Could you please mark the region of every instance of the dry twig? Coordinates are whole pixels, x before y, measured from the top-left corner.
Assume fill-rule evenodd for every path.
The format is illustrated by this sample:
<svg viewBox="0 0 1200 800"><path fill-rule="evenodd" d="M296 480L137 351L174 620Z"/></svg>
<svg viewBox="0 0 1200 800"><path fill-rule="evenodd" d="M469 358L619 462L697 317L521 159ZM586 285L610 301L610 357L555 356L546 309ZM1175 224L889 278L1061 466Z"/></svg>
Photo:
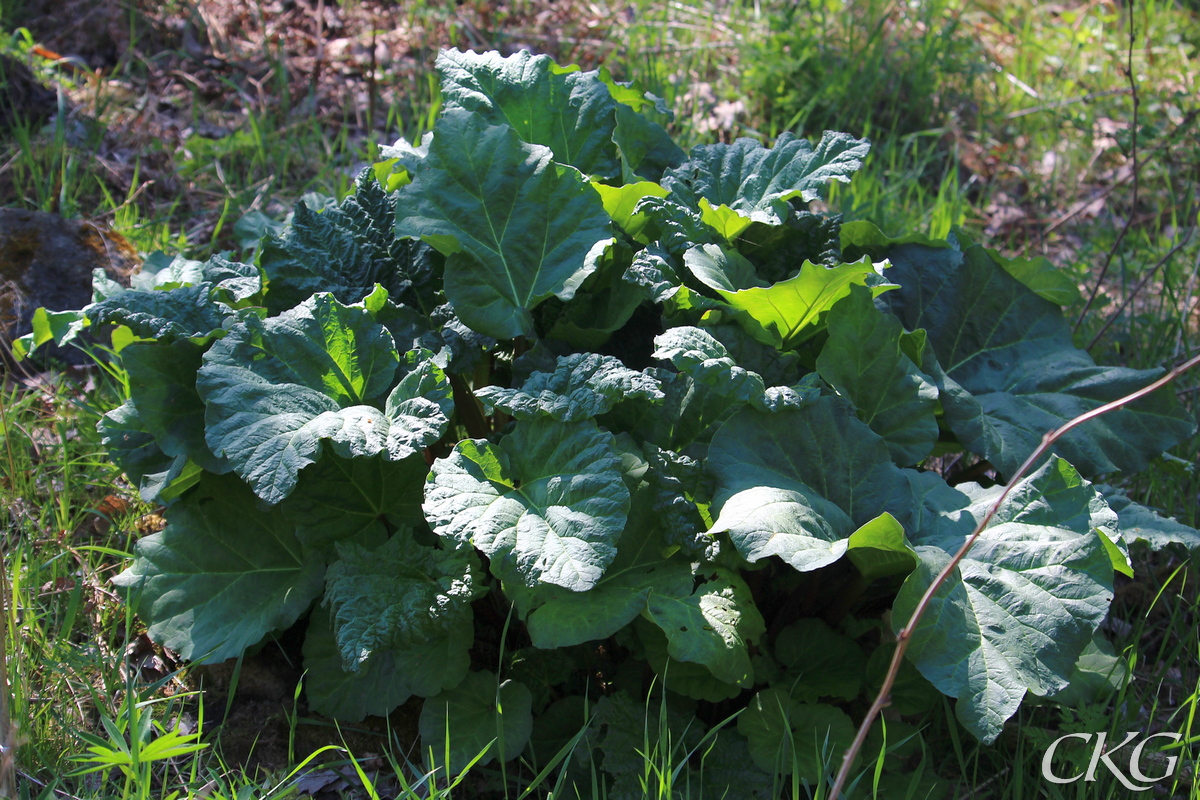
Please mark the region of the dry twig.
<svg viewBox="0 0 1200 800"><path fill-rule="evenodd" d="M1055 442L1074 428L1144 397L1165 386L1187 371L1200 364L1200 354L1171 370L1154 382L1130 394L1084 413L1044 436L1039 446L1018 469L980 522L958 551L933 580L914 609L908 621L897 634L896 646L890 666L876 698L863 720L853 742L844 755L842 764L829 797L838 799L847 782L852 764L864 744L871 725L882 709L890 703L890 693L901 666L904 654L918 623L926 611L934 596L974 545L1011 492L1030 469L1041 460Z"/></svg>

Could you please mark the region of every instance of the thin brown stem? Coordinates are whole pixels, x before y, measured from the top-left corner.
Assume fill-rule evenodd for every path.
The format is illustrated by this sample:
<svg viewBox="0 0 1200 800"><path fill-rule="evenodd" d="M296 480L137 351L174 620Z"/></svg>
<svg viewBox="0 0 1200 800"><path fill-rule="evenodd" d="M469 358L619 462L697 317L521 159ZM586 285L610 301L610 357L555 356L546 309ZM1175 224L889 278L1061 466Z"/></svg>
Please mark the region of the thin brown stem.
<svg viewBox="0 0 1200 800"><path fill-rule="evenodd" d="M1090 351L1107 332L1114 323L1124 312L1133 300L1157 273L1175 254L1189 243L1196 229L1191 227L1185 236L1164 255L1146 274L1127 295L1121 305L1109 317L1085 348Z"/></svg>
<svg viewBox="0 0 1200 800"><path fill-rule="evenodd" d="M1129 40L1126 69L1131 91L1133 106L1131 133L1131 159L1133 188L1131 204L1124 224L1108 253L1095 283L1090 292L1087 300L1075 323L1073 331L1077 331L1094 302L1120 245L1132 226L1136 213L1139 194L1138 132L1140 99L1137 89L1137 82L1133 67L1133 53L1136 40L1135 7L1134 0L1129 1Z"/></svg>
<svg viewBox="0 0 1200 800"><path fill-rule="evenodd" d="M922 596L904 627L897 634L897 641L891 664L876 698L858 729L855 739L844 755L842 764L829 797L838 799L848 780L851 767L864 743L872 723L883 708L890 704L890 693L902 664L902 659L916 627L937 592L957 567L990 523L1011 492L1030 469L1041 460L1055 442L1074 428L1144 397L1165 386L1200 363L1200 354L1171 370L1154 382L1128 395L1079 415L1062 426L1046 434L1038 447L1017 470L979 523L957 552L933 580Z"/></svg>

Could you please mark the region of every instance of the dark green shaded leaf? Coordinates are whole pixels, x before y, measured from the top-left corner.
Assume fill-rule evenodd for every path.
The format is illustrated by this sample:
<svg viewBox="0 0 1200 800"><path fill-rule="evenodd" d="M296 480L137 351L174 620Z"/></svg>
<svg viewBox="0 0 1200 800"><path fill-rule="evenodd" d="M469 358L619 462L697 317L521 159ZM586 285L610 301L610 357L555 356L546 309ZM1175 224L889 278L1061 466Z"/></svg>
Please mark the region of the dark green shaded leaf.
<svg viewBox="0 0 1200 800"><path fill-rule="evenodd" d="M964 447L988 459L1004 475L1011 475L1040 442L1042 435L1087 411L1145 386L1160 375L1161 371L1096 366L1089 355L1072 344L1070 329L1057 305L1039 297L1000 267L983 247L974 246L965 251L922 244L894 244L884 249L893 266L887 275L902 287L882 298L909 331L923 327L944 376L935 374L936 365L922 364L922 370L936 378L947 421ZM1140 471L1150 459L1195 432L1195 423L1169 391L1163 391L1083 425L1057 441L1058 452L1086 475ZM861 246L848 239L843 227L843 244L848 248ZM882 250L871 244L862 247L877 256Z"/></svg>
<svg viewBox="0 0 1200 800"><path fill-rule="evenodd" d="M904 466L918 464L932 451L939 434L935 413L937 402L937 390L930 377L921 372L904 351L902 343L903 329L896 317L877 310L867 287L851 286L851 291L830 310L827 321L829 338L816 363L820 376L853 403L860 418L885 440L893 460Z"/></svg>
<svg viewBox="0 0 1200 800"><path fill-rule="evenodd" d="M414 695L428 697L455 686L468 674L470 660L468 651L473 639L473 631L469 623L458 625L445 636L418 643L402 651L385 650L374 653L353 672L342 669L342 658L327 609L317 606L310 617L304 645L305 690L310 710L346 721L358 721L369 715L384 716Z"/></svg>
<svg viewBox="0 0 1200 800"><path fill-rule="evenodd" d="M786 690L792 699L801 702L814 702L822 698L835 698L852 701L859 694L866 666L866 657L859 646L850 638L834 631L820 619L812 618L798 620L780 631L775 640L774 647L775 658L786 668L787 673L777 685Z"/></svg>
<svg viewBox="0 0 1200 800"><path fill-rule="evenodd" d="M655 591L649 595L646 614L667 636L669 655L676 660L702 664L719 680L746 688L753 684L753 673L747 645L756 641L766 630L763 620L751 597L749 588L737 574L724 570L717 570L689 596L679 597Z"/></svg>
<svg viewBox="0 0 1200 800"><path fill-rule="evenodd" d="M799 571L811 571L839 559L845 552L851 532L887 510L907 512L909 488L902 472L891 463L884 441L853 415L843 401L827 397L812 401L800 408L772 413L745 408L729 420L713 439L708 461L718 483L713 506L719 512L710 533L727 532L740 553L752 563L775 554Z"/></svg>
<svg viewBox="0 0 1200 800"><path fill-rule="evenodd" d="M384 456L343 458L334 454L325 454L317 463L306 468L300 474L297 489L283 501L280 507L286 517L294 522L298 539L307 547L320 548L339 540L354 538L385 517L394 524L416 526L425 523L421 508L425 479L430 469L422 455L414 455L399 461L389 461Z"/></svg>
<svg viewBox="0 0 1200 800"><path fill-rule="evenodd" d="M401 529L382 545L371 549L351 542L337 543L338 557L327 569L325 603L330 607L344 670L357 671L362 663L378 651L394 650L404 652L419 648L426 642L452 635L454 631L471 628L472 614L470 604L488 590L479 584L479 561L471 548L440 549L419 544L408 529Z"/></svg>
<svg viewBox="0 0 1200 800"><path fill-rule="evenodd" d="M528 687L511 679L500 683L492 672L471 672L455 687L428 699L423 705L419 725L424 750L440 760L448 745L450 762L441 766L453 775L461 772L472 759L484 752L477 764L487 764L499 757L501 761L508 761L518 756L527 744L532 728L531 697Z"/></svg>
<svg viewBox="0 0 1200 800"><path fill-rule="evenodd" d="M139 343L130 344L122 350L122 365L128 373L130 398L144 426L154 437L161 450L169 457L182 456L190 458L205 470L216 473L228 471L230 467L225 461L214 456L205 441L205 406L196 388L196 374L202 362L203 349L187 340L178 340L168 345Z"/></svg>
<svg viewBox="0 0 1200 800"><path fill-rule="evenodd" d="M232 320L233 314L230 309L211 300L212 285L207 283L161 291L125 291L90 306L84 311L93 325L118 324L127 326L139 337L167 343L182 339L208 339L221 332L225 324Z"/></svg>
<svg viewBox="0 0 1200 800"><path fill-rule="evenodd" d="M192 661L216 663L235 656L273 630L286 628L296 620L321 593L324 561L306 552L295 537L293 525L276 509L260 511L251 492L238 479L210 476L172 508L167 528L138 541L134 563L112 580L147 625L151 638Z"/></svg>
<svg viewBox="0 0 1200 800"><path fill-rule="evenodd" d="M796 703L783 689L769 688L758 693L739 717L737 730L747 738L751 757L757 766L770 774L790 775L795 771L802 780L816 782L835 772L841 763L841 755L854 739L854 725L844 712L832 705Z"/></svg>
<svg viewBox="0 0 1200 800"><path fill-rule="evenodd" d="M384 194L375 179L364 175L358 182L359 194L350 196L340 205L318 213L302 201L296 204L291 224L281 237L269 236L264 240L259 260L269 284L266 300L273 315L296 306L317 292L330 292L343 304L359 303L378 283L398 302L406 302L427 315L436 303L434 288L430 285L437 276L436 256L427 245L398 237L395 232L395 197Z"/></svg>

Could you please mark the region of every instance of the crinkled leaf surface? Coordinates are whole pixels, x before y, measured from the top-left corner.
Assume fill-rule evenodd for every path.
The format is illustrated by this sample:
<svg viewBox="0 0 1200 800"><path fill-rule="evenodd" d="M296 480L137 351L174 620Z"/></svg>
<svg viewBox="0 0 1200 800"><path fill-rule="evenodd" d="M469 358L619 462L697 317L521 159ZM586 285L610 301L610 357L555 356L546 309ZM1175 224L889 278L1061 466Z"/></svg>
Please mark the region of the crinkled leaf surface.
<svg viewBox="0 0 1200 800"><path fill-rule="evenodd" d="M338 206L318 212L303 202L296 203L291 225L282 236L269 236L264 240L259 260L269 281L266 303L273 314L295 307L317 292L330 292L341 302L348 304L360 302L376 284L382 285L391 297L427 313L433 308L435 289L431 286L438 274L437 257L426 244L397 237L395 230L395 197L385 193L368 171L357 182L357 193L348 197Z"/></svg>
<svg viewBox="0 0 1200 800"><path fill-rule="evenodd" d="M612 178L620 175L620 163L613 139L617 103L597 72L559 67L548 55L532 55L525 49L505 58L493 52L480 54L453 49L440 51L435 65L442 78L442 96L447 108L462 108L493 125L510 125L523 141L548 147L558 162L572 166L586 174Z"/></svg>
<svg viewBox="0 0 1200 800"><path fill-rule="evenodd" d="M641 397L652 401L664 398L658 380L652 376L629 369L618 358L592 353L576 353L557 358L557 366L552 373L536 371L517 389L489 386L476 390L475 395L483 402L488 414L497 407L518 419L544 415L566 422L581 421L609 411L618 400L627 397Z"/></svg>
<svg viewBox="0 0 1200 800"><path fill-rule="evenodd" d="M443 374L418 350L405 355L405 376L387 398L384 410L377 407L397 374L398 359L390 336L362 306L344 306L329 294L318 294L291 310L265 320L249 314L205 354L196 384L206 404L207 442L215 454L224 455L261 498L275 504L292 492L300 469L318 458L322 439L330 439L335 451L341 456L370 456L383 452L390 460L402 460L438 439L448 423L449 386Z"/></svg>
<svg viewBox="0 0 1200 800"><path fill-rule="evenodd" d="M967 729L985 742L993 741L1028 691L1045 696L1065 687L1077 660L1107 612L1112 596L1113 564L1095 528L1114 526L1116 517L1091 486L1064 460L1052 457L1038 472L1018 483L968 554L936 594L914 633L906 655L939 690L958 699L957 716ZM1003 489L982 489L973 483L950 488L928 472L913 480L915 493L921 498L911 537L921 562L904 584L893 608L893 624L897 630L906 623L921 594L963 543Z"/></svg>
<svg viewBox="0 0 1200 800"><path fill-rule="evenodd" d="M476 546L490 558L492 572L506 581L522 582L530 586L545 582L579 592L593 588L616 555L616 542L625 525L630 505L630 493L624 482L612 435L589 421L568 424L541 417L518 421L513 431L496 446L484 440L467 439L458 443L450 455L435 462L427 483L424 507L426 517L436 534Z"/></svg>
<svg viewBox="0 0 1200 800"><path fill-rule="evenodd" d="M1200 547L1200 532L1171 518L1165 517L1154 510L1131 500L1123 491L1110 486L1097 486L1111 510L1118 515L1118 533L1128 546L1143 540L1155 551L1172 544L1178 544L1190 550Z"/></svg>
<svg viewBox="0 0 1200 800"><path fill-rule="evenodd" d="M878 281L884 265L873 263L866 257L858 261L829 268L805 261L796 276L765 288L757 286L736 291L716 290L732 308L743 312L752 322L746 330L761 342L786 350L809 338L820 330L830 309L850 292L851 285L871 286L872 295L877 295L893 286ZM739 316L739 321L744 324L748 321Z"/></svg>
<svg viewBox="0 0 1200 800"><path fill-rule="evenodd" d="M595 270L606 247L613 241L611 224L598 195L573 168L556 166L549 148L522 142L512 127L488 125L486 121L461 109L446 111L438 121L427 157L416 168L413 181L397 194L397 235L425 238L449 256L445 268L445 294L462 320L475 330L498 339L535 334L530 310L552 295L569 300L585 277Z"/></svg>
<svg viewBox="0 0 1200 800"><path fill-rule="evenodd" d="M335 454L326 454L317 462L300 472L298 488L281 503L282 512L296 524L297 538L308 547L323 547L336 541L356 537L386 517L393 524L417 526L425 523L421 508L425 479L430 469L422 455L414 455L399 461L389 461L384 456L343 458Z"/></svg>
<svg viewBox="0 0 1200 800"><path fill-rule="evenodd" d="M508 761L518 756L525 747L532 729L531 696L529 689L522 683L510 680L499 683L493 672L471 672L455 687L427 700L422 707L419 724L423 748L440 760L448 744L451 763L442 766L454 775L460 773L469 762L486 749L486 753L477 763L486 765L500 756L500 761Z"/></svg>
<svg viewBox="0 0 1200 800"><path fill-rule="evenodd" d="M719 680L747 687L753 683L753 674L747 645L757 640L766 630L764 622L750 594L749 588L736 573L718 569L689 596L679 597L653 592L649 595L646 614L667 635L669 655L676 660L703 664Z"/></svg>
<svg viewBox="0 0 1200 800"><path fill-rule="evenodd" d="M213 285L207 282L160 291L123 291L88 307L85 311L92 325L117 324L128 326L138 337L166 342L182 339L208 339L222 331L223 327L233 316L233 312L222 304L211 301Z"/></svg>
<svg viewBox="0 0 1200 800"><path fill-rule="evenodd" d="M321 558L306 551L296 539L293 526L277 509L261 510L245 485L231 476L210 476L172 508L168 527L139 541L133 564L113 580L148 625L151 638L190 660L213 663L237 656L272 630L285 628L295 621L321 592L325 565Z"/></svg>
<svg viewBox="0 0 1200 800"><path fill-rule="evenodd" d="M480 582L478 559L470 547L437 548L419 544L408 529L401 529L379 547L369 548L350 542L337 543L338 558L327 569L325 602L331 610L344 669L354 671L376 652L387 650L405 651L419 647L424 642L451 635L454 630L469 627L472 616L470 603L487 592Z"/></svg>
<svg viewBox="0 0 1200 800"><path fill-rule="evenodd" d="M330 439L334 452L344 457L367 456L382 452L391 460L398 461L411 457L438 440L446 430L453 408L452 391L446 374L434 363L432 354L424 350L410 350L401 359L400 370L403 377L389 394L381 415L376 407L368 405L353 406L314 422L313 428L322 436Z"/></svg>
<svg viewBox="0 0 1200 800"><path fill-rule="evenodd" d="M718 482L713 506L720 511L710 533L727 532L740 553L752 563L775 554L799 571L813 570L837 560L845 553L851 532L890 509L908 510L907 483L901 471L890 462L885 442L854 416L843 401L825 396L795 409L772 413L746 408L734 415L714 436L709 455L709 467Z"/></svg>
<svg viewBox="0 0 1200 800"><path fill-rule="evenodd" d="M654 519L651 492L644 490L635 495L629 521L620 539L616 558L593 588L582 594L548 586L535 590L537 606L526 617L526 625L533 644L541 648L565 647L610 636L628 624L647 608L647 599L652 591L668 596L687 597L692 593L694 576L690 564L682 558L671 558L666 543Z"/></svg>
<svg viewBox="0 0 1200 800"><path fill-rule="evenodd" d="M882 297L908 330L924 328L945 377L938 382L947 421L964 447L985 457L1004 475L1012 474L1046 433L1089 410L1147 385L1162 371L1097 366L1086 352L1073 347L1070 330L1058 306L1038 296L999 266L983 247L973 246L965 251L922 244L862 245L844 234L843 244L892 261L889 279L902 287ZM1086 475L1139 471L1153 457L1195 432L1195 424L1168 389L1089 422L1065 435L1055 444L1059 453Z"/></svg>
<svg viewBox="0 0 1200 800"><path fill-rule="evenodd" d="M939 436L935 412L938 394L932 379L923 373L904 351L902 344L903 329L898 319L877 309L867 287L852 286L850 293L832 308L827 319L829 338L817 360L817 370L825 380L853 403L860 418L885 440L893 460L904 466L917 464L931 452Z"/></svg>
<svg viewBox="0 0 1200 800"><path fill-rule="evenodd" d="M607 427L630 432L637 440L652 443L664 449L680 452L695 458L704 457L711 438L723 422L752 399L746 390L754 382L748 381L739 384L703 383L686 374L651 368L645 371L659 379L665 396L661 403L635 398L618 403L612 412L600 421Z"/></svg>
<svg viewBox="0 0 1200 800"><path fill-rule="evenodd" d="M443 636L416 643L403 650L387 650L375 652L353 672L343 669L342 658L327 609L318 604L310 618L304 643L305 691L310 709L340 720L357 721L369 715L384 716L414 695L428 697L455 686L468 674L470 662L469 649L473 640L473 630L469 620L459 622Z"/></svg>
<svg viewBox="0 0 1200 800"><path fill-rule="evenodd" d="M760 376L737 365L723 345L704 329L686 326L669 329L655 338L654 358L668 361L677 369L699 383L721 389L723 393L751 403L759 401L765 391L764 382Z"/></svg>
<svg viewBox="0 0 1200 800"><path fill-rule="evenodd" d="M219 473L229 470L227 463L213 455L204 438L205 406L196 388L196 374L202 362L203 349L188 340L178 340L170 344L133 343L124 348L121 355L122 365L128 373L130 398L142 422L166 455L189 457L208 471Z"/></svg>
<svg viewBox="0 0 1200 800"><path fill-rule="evenodd" d="M697 206L702 197L714 206L726 205L752 220L780 225L787 216L788 208L785 201L794 198L810 201L819 197L821 188L831 180L848 182L849 176L859 169L871 146L865 139L856 139L844 133L825 132L817 147L786 132L779 137L771 149L764 148L760 142L747 138L738 139L732 144L701 145L693 148L687 161L667 171L661 182L677 200Z"/></svg>
<svg viewBox="0 0 1200 800"><path fill-rule="evenodd" d="M704 222L699 211L671 199L650 195L638 202L634 209L635 214L644 215L648 220L642 234L673 254L679 255L698 245L706 243L720 244L721 238L717 231Z"/></svg>

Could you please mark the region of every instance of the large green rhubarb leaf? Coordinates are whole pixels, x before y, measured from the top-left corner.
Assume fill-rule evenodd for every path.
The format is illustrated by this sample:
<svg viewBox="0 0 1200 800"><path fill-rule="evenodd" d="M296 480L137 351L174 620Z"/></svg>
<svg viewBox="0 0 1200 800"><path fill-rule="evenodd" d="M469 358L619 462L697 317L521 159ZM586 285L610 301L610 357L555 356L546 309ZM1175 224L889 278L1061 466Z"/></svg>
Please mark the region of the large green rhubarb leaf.
<svg viewBox="0 0 1200 800"><path fill-rule="evenodd" d="M1107 612L1112 596L1113 565L1097 528L1116 526L1116 517L1096 492L1068 463L1055 456L1033 475L1018 484L968 554L937 592L914 632L906 655L942 693L958 698L957 717L980 740L992 742L1028 692L1044 696L1066 687L1078 658ZM905 625L922 594L984 516L1004 487L983 489L972 483L950 488L931 473L910 473L920 502L912 521L912 540L921 562L904 584L893 608L893 623L897 630Z"/></svg>
<svg viewBox="0 0 1200 800"><path fill-rule="evenodd" d="M349 542L337 544L338 559L327 570L325 602L331 609L344 668L353 672L374 653L387 650L405 651L419 647L425 642L451 635L455 629L470 628L472 616L470 603L487 592L479 583L479 564L473 549L466 547L443 549L419 544L408 529L401 529L382 545L372 549Z"/></svg>
<svg viewBox="0 0 1200 800"><path fill-rule="evenodd" d="M205 406L196 388L196 374L202 362L203 349L185 338L168 345L141 343L129 344L121 353L122 364L128 373L130 398L142 422L166 455L188 457L210 472L228 472L229 465L214 456L205 441Z"/></svg>
<svg viewBox="0 0 1200 800"><path fill-rule="evenodd" d="M403 650L386 650L374 652L353 671L344 670L342 656L328 610L318 605L310 617L304 645L305 693L311 710L345 721L358 721L369 715L384 716L413 696L430 697L455 686L468 674L470 663L469 650L473 640L473 629L469 619L459 620L443 635L416 643Z"/></svg>
<svg viewBox="0 0 1200 800"><path fill-rule="evenodd" d="M852 285L870 286L875 296L894 286L879 279L885 264L875 264L865 257L857 261L830 268L804 261L797 276L766 287L755 286L734 291L718 288L717 292L729 305L745 314L737 318L757 340L781 349L789 349L811 337L821 330L830 309L850 292Z"/></svg>
<svg viewBox="0 0 1200 800"><path fill-rule="evenodd" d="M450 761L442 766L452 775L461 772L478 756L483 755L477 763L486 764L499 757L501 761L508 761L518 756L525 747L532 731L532 697L528 688L520 682L509 680L500 683L492 672L471 672L458 686L427 700L422 708L419 725L424 750L439 762L448 748Z"/></svg>
<svg viewBox="0 0 1200 800"><path fill-rule="evenodd" d="M675 660L702 664L719 680L746 688L754 683L754 675L747 647L765 633L765 624L750 594L750 589L736 573L717 569L689 595L681 597L655 591L648 596L646 615L666 634L669 654Z"/></svg>
<svg viewBox="0 0 1200 800"><path fill-rule="evenodd" d="M582 72L576 67L560 67L548 56L521 51L509 57L502 57L497 53L462 52L456 50L440 51L435 65L442 78L442 96L447 108L463 108L493 125L510 125L523 141L548 147L558 162L572 166L586 174L612 179L620 175L620 162L614 142L617 103L597 72Z"/></svg>
<svg viewBox="0 0 1200 800"><path fill-rule="evenodd" d="M364 533L384 518L396 525L420 526L424 521L421 506L424 484L429 468L423 456L419 454L397 461L389 461L384 456L343 458L335 454L325 454L319 461L301 472L297 488L280 506L284 514L295 523L299 540L308 547L320 547Z"/></svg>
<svg viewBox="0 0 1200 800"><path fill-rule="evenodd" d="M634 496L629 522L619 541L617 556L594 587L585 593L572 592L554 587L540 587L532 591L529 603L537 605L526 617L526 624L532 643L539 648L559 648L610 637L646 610L649 595L653 592L669 597L687 598L692 594L694 576L690 564L682 558L669 558L667 545L653 516L652 497L647 489ZM517 597L518 608L524 599Z"/></svg>
<svg viewBox="0 0 1200 800"><path fill-rule="evenodd" d="M915 465L929 455L939 436L935 414L937 390L930 377L921 372L903 349L904 330L897 318L876 309L868 288L853 286L849 295L835 305L828 315L829 338L817 361L817 370L824 379L854 404L860 418L885 440L894 461L902 465Z"/></svg>
<svg viewBox="0 0 1200 800"><path fill-rule="evenodd" d="M164 497L164 490L173 485L178 489L186 473L199 467L189 467L186 455L169 456L163 452L141 418L130 400L102 416L97 426L110 459L119 466L145 501L169 503L172 498Z"/></svg>
<svg viewBox="0 0 1200 800"><path fill-rule="evenodd" d="M250 313L205 354L196 384L206 404L206 439L213 452L226 458L260 497L276 504L293 491L300 469L318 458L322 439L329 439L336 453L345 457L384 454L389 460L400 461L439 439L448 423L450 389L444 375L423 351L410 351L404 358L404 378L382 402L397 373L398 360L391 337L363 306L344 306L329 294L318 294L291 310L264 320Z"/></svg>
<svg viewBox="0 0 1200 800"><path fill-rule="evenodd" d="M923 370L937 378L947 422L964 447L987 458L1004 475L1010 475L1038 445L1043 435L1085 412L1141 388L1160 375L1161 371L1097 366L1086 352L1073 346L1070 328L1057 305L1042 298L1003 269L983 247L973 245L964 251L921 243L890 243L861 225L843 227L843 245L847 252L864 252L893 262L887 276L902 287L882 297L908 330L924 328L943 375L935 375L936 365L922 364ZM1193 434L1196 425L1168 389L1089 422L1065 435L1056 444L1057 451L1086 475L1138 471L1161 452Z"/></svg>
<svg viewBox="0 0 1200 800"><path fill-rule="evenodd" d="M490 414L496 407L519 419L545 415L566 422L582 420L608 412L618 400L627 397L637 397L660 401L663 397L657 378L629 369L616 357L590 353L577 353L559 357L553 373L534 371L519 389L508 389L494 386L484 387L474 392Z"/></svg>
<svg viewBox="0 0 1200 800"><path fill-rule="evenodd" d="M535 334L530 310L552 295L568 301L588 274L595 270L605 249L614 241L610 222L599 196L575 169L556 165L549 148L522 142L515 131L506 125L494 126L462 109L446 111L437 123L428 154L415 168L413 182L401 189L396 201L396 234L424 239L449 257L445 266L445 294L461 318L471 328L498 339Z"/></svg>
<svg viewBox="0 0 1200 800"><path fill-rule="evenodd" d="M1140 541L1147 543L1155 551L1173 544L1178 544L1189 550L1200 548L1200 532L1171 518L1162 516L1153 509L1135 502L1122 491L1113 487L1103 485L1098 487L1112 511L1118 516L1118 533L1128 546Z"/></svg>
<svg viewBox="0 0 1200 800"><path fill-rule="evenodd" d="M851 533L889 509L906 513L911 502L905 474L891 463L885 442L854 415L843 400L825 396L798 408L772 413L746 407L729 419L713 438L709 453L709 467L718 480L713 507L719 512L710 533L727 532L740 553L752 562L775 555L800 571L811 571L833 562L845 554Z"/></svg>
<svg viewBox="0 0 1200 800"><path fill-rule="evenodd" d="M544 417L518 421L513 431L496 446L485 440L466 439L458 443L450 456L435 461L426 488L424 514L437 534L477 547L489 557L493 573L505 580L533 586L543 582L580 592L593 588L616 555L616 542L626 523L631 497L624 482L612 435L589 421L568 424Z"/></svg>
<svg viewBox="0 0 1200 800"><path fill-rule="evenodd" d="M819 198L821 188L831 180L848 182L849 176L859 169L870 148L868 140L854 138L844 133L826 132L815 149L810 142L784 132L769 150L759 142L745 137L731 144L700 145L692 149L688 160L666 172L661 183L671 191L674 199L697 207L702 197L714 207L725 205L751 220L780 225L791 211L786 202L795 197L807 202Z"/></svg>
<svg viewBox="0 0 1200 800"><path fill-rule="evenodd" d="M142 291L123 291L84 309L92 325L117 324L128 326L137 336L169 343L181 339L207 340L220 333L233 314L229 308L210 299L215 286L207 282L197 285L186 285L166 290Z"/></svg>
<svg viewBox="0 0 1200 800"><path fill-rule="evenodd" d="M253 493L231 476L209 476L172 508L168 527L139 541L132 565L113 580L148 625L151 638L193 661L216 662L237 656L269 632L290 626L321 592L325 564L320 557L305 550L296 539L293 526L277 509L259 510Z"/></svg>
<svg viewBox="0 0 1200 800"><path fill-rule="evenodd" d="M396 302L404 302L427 315L436 305L436 288L441 258L425 244L395 235L395 196L385 193L368 169L357 180L357 193L346 198L340 205L317 212L303 202L296 203L291 225L281 237L267 236L258 259L270 283L265 302L273 314L292 308L318 292L331 292L341 303L359 303L379 283Z"/></svg>

